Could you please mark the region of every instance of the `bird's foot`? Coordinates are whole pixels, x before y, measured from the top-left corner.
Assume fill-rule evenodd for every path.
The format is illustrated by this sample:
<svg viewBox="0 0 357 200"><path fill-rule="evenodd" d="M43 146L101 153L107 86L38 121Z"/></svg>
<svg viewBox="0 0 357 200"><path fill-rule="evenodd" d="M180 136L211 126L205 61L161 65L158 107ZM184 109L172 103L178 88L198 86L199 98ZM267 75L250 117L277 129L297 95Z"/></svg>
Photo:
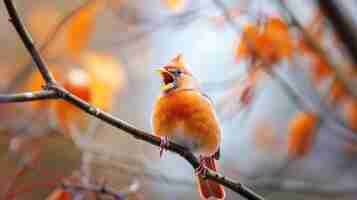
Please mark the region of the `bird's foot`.
<svg viewBox="0 0 357 200"><path fill-rule="evenodd" d="M161 137L160 146L160 158L162 157L163 153L165 150L166 149L167 149L169 145L169 141L167 137L165 136L166 137Z"/></svg>
<svg viewBox="0 0 357 200"><path fill-rule="evenodd" d="M204 177L205 177L207 173L206 162L205 158L201 156L200 155L199 161L200 159L199 166L195 169L195 173L197 176Z"/></svg>

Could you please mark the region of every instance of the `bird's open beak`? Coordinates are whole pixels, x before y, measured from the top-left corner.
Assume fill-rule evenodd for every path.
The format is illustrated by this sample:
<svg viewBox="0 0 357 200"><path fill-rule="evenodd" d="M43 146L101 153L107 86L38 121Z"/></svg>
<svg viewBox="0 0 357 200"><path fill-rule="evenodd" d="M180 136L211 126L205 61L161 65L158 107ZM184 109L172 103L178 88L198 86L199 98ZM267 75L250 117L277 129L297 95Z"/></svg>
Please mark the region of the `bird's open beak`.
<svg viewBox="0 0 357 200"><path fill-rule="evenodd" d="M162 78L164 85L161 86L161 90L163 91L167 91L176 87L175 78L175 77L172 73L168 71L164 68L159 68L155 70L158 74L159 73Z"/></svg>

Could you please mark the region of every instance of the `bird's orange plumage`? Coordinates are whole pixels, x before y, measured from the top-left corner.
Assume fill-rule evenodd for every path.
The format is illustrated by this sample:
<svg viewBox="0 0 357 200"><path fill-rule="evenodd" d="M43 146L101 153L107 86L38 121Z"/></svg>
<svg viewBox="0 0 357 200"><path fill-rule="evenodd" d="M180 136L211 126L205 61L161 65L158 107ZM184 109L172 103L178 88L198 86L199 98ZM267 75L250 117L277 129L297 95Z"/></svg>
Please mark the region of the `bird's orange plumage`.
<svg viewBox="0 0 357 200"><path fill-rule="evenodd" d="M179 143L186 143L180 140L181 137L187 139L186 144L182 144L191 150L205 156L211 156L217 151L220 143L220 129L211 104L208 99L200 94L198 91L190 90L186 91L182 90L159 97L154 108L153 117L153 123L154 133L160 136L168 136L170 139ZM188 142L193 142L195 145L191 147L186 146Z"/></svg>
<svg viewBox="0 0 357 200"><path fill-rule="evenodd" d="M208 168L216 171L216 161L213 155L218 152L221 141L221 130L212 104L208 98L199 91L198 84L185 65L181 55L176 57L167 65L162 70L162 74L165 85L170 85L170 88L166 88L156 101L153 112L152 119L152 124L154 132L157 136L166 137L170 140L179 144L187 148L197 155L205 157L203 164ZM198 177L199 189L201 196L206 199L212 196L219 199L224 199L225 194L222 186L215 182ZM174 78L167 78L171 76Z"/></svg>

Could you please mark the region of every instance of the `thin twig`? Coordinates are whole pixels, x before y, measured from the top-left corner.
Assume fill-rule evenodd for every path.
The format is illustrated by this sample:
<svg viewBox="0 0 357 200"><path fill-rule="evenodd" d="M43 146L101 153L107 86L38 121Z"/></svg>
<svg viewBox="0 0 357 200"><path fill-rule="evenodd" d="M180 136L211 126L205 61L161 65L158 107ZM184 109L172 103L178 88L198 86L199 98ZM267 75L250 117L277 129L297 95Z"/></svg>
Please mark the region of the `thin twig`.
<svg viewBox="0 0 357 200"><path fill-rule="evenodd" d="M72 104L91 115L106 122L111 125L120 129L131 135L135 138L159 147L161 142L160 138L137 128L136 127L97 108L84 101L58 85L56 83L37 49L33 44L30 35L26 32L24 27L11 0L4 0L10 20L19 34L24 44L30 53L46 83L45 89L56 92L59 97ZM249 200L262 200L265 199L254 192L241 183L231 179L211 170L207 170L205 177L231 189ZM194 169L198 169L199 165L198 159L189 151L185 148L170 141L167 150L178 154L189 162Z"/></svg>
<svg viewBox="0 0 357 200"><path fill-rule="evenodd" d="M46 91L29 92L13 94L4 95L0 94L0 103L17 102L25 102L39 100L51 99L55 99L58 98L58 94L54 91L50 91L44 90Z"/></svg>

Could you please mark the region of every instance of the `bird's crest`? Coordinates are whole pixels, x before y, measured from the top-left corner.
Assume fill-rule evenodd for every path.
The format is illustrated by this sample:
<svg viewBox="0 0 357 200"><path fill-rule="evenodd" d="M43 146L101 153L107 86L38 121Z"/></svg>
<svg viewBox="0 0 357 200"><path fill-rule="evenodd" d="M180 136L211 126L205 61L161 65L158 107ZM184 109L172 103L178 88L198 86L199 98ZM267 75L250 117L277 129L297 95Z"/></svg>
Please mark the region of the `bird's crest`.
<svg viewBox="0 0 357 200"><path fill-rule="evenodd" d="M191 71L190 71L188 66L184 58L183 59L183 55L181 53L177 55L169 62L169 63L164 66L164 68L178 68L182 69L183 72L186 72L186 74L191 74Z"/></svg>

